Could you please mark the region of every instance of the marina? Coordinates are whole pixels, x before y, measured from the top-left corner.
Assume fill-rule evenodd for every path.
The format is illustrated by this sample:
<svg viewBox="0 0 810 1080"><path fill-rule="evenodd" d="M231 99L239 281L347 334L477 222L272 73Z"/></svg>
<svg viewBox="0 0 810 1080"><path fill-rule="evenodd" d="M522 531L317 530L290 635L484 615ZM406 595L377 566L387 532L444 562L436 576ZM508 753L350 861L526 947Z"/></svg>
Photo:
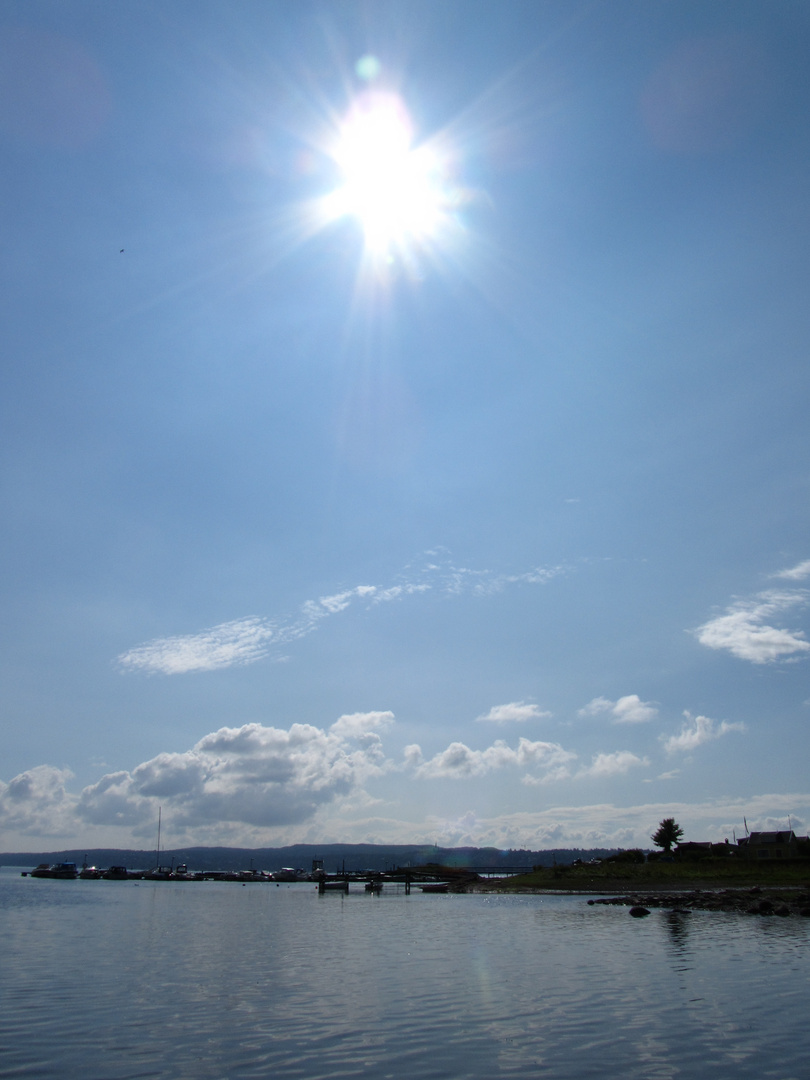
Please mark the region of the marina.
<svg viewBox="0 0 810 1080"><path fill-rule="evenodd" d="M380 893L385 886L402 886L407 895L414 886L425 892L444 893L451 891L462 891L482 876L473 868L456 871L448 882L448 868L431 868L427 867L396 869L386 872L373 871L338 871L331 875L324 871L320 860L315 860L311 870L284 867L277 871L247 869L242 871L224 870L191 871L186 864L159 865L150 870L131 870L119 865L105 869L84 865L80 871L75 863L41 864L32 870L21 870L19 876L35 878L164 882L226 882L279 884L302 883L316 884L319 893L332 892L349 893L353 885L368 893Z"/></svg>

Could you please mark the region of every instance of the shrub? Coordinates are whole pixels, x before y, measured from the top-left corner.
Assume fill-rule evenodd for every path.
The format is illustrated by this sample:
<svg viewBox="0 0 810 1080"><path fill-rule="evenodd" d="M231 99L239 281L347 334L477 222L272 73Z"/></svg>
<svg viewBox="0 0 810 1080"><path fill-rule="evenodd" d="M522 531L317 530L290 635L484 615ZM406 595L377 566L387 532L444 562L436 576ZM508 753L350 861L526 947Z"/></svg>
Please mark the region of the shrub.
<svg viewBox="0 0 810 1080"><path fill-rule="evenodd" d="M608 857L603 861L607 862L630 863L636 864L645 862L645 853L640 849L628 849L617 853Z"/></svg>

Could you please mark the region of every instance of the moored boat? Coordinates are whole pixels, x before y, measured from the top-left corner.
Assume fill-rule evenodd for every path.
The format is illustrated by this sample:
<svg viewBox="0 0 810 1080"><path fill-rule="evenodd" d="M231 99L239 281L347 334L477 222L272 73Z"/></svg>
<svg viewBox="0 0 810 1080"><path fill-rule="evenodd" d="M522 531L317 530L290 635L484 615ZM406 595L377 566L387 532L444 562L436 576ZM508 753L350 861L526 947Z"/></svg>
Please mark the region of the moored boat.
<svg viewBox="0 0 810 1080"><path fill-rule="evenodd" d="M160 881L165 881L172 880L173 876L173 870L171 866L158 866L144 873L143 880Z"/></svg>
<svg viewBox="0 0 810 1080"><path fill-rule="evenodd" d="M318 884L318 889L320 893L329 891L349 893L349 880L328 880L321 879Z"/></svg>
<svg viewBox="0 0 810 1080"><path fill-rule="evenodd" d="M64 863L49 864L43 863L38 865L35 869L30 872L30 877L47 878L74 879L78 878L79 874L76 863L72 862L66 862Z"/></svg>
<svg viewBox="0 0 810 1080"><path fill-rule="evenodd" d="M297 868L287 867L282 867L280 870L272 872L271 879L276 882L296 882L309 880L309 876L305 870Z"/></svg>

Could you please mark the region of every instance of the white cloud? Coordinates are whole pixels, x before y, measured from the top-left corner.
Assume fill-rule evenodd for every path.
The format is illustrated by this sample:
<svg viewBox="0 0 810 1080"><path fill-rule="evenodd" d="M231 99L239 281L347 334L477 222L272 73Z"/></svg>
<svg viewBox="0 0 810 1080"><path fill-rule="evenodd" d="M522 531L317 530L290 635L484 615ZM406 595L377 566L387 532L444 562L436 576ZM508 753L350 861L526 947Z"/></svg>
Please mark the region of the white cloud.
<svg viewBox="0 0 810 1080"><path fill-rule="evenodd" d="M371 712L343 715L328 729L296 723L286 730L254 723L238 728L222 728L206 736L185 753L162 753L131 770L110 773L73 796L65 790L71 773L42 765L0 785L0 824L19 833L57 834L61 831L86 831L89 827L126 828L137 832L152 828L160 804L175 831L217 829L230 825L264 830L307 823L318 811L359 792L364 782L394 767L386 758L378 732L394 723L392 712Z"/></svg>
<svg viewBox="0 0 810 1080"><path fill-rule="evenodd" d="M559 744L520 738L517 748L512 748L501 739L483 750L474 750L460 742L455 742L426 762L418 746L409 746L406 751L407 760L416 766L416 776L427 779L462 779L482 776L494 770L511 767L551 769L558 768L575 759L577 755L562 748Z"/></svg>
<svg viewBox="0 0 810 1080"><path fill-rule="evenodd" d="M689 712L685 710L686 721L678 734L662 738L665 750L669 754L677 752L690 752L705 743L719 738L733 731L745 731L745 725L739 722L730 723L726 721L718 722L704 716L693 717Z"/></svg>
<svg viewBox="0 0 810 1080"><path fill-rule="evenodd" d="M802 589L791 592L767 591L752 599L738 601L727 609L725 614L708 621L695 631L701 644L716 650L726 650L738 657L760 665L810 652L810 645L802 631L774 627L767 621L789 608L806 604L808 595Z"/></svg>
<svg viewBox="0 0 810 1080"><path fill-rule="evenodd" d="M391 763L365 759L356 743L336 745L331 731L294 726L287 731L251 725L213 733L184 755L159 755L131 772L111 773L78 795L69 793L70 772L43 765L26 771L8 783L0 782L0 821L7 850L22 851L96 847L148 847L154 843L158 806L163 806L164 839L167 846L218 845L254 846L343 842L440 844L541 850L556 847L650 847L650 834L662 818L674 816L684 829L686 839L717 840L743 834L743 816L751 829L787 828L788 816L797 834L806 834L810 820L810 792L786 792L735 797L725 796L702 803L662 801L620 807L611 803L562 805L485 817L473 805L447 818L426 814L410 819L386 816L365 796L361 778L366 774L385 775ZM300 809L307 786L313 786L314 812L296 821L293 814L252 814L261 824L238 819L239 798L248 803L255 788L261 801L275 785L281 803L286 790L293 793L293 809ZM342 783L348 794L336 794L332 765L347 768ZM194 800L205 802L212 799L200 817L194 817ZM371 714L372 735L380 728L382 714ZM609 754L593 759L602 769ZM418 748L411 748L415 761L422 760ZM217 818L220 808L230 812L230 817Z"/></svg>
<svg viewBox="0 0 810 1080"><path fill-rule="evenodd" d="M649 721L657 716L658 710L650 702L642 702L637 694L632 694L620 698L614 702L602 697L595 698L587 705L578 711L578 715L582 717L591 716L607 713L611 715L613 723L641 723Z"/></svg>
<svg viewBox="0 0 810 1080"><path fill-rule="evenodd" d="M593 699L585 706L578 710L578 715L582 717L598 715L602 713L610 711L615 703L601 696Z"/></svg>
<svg viewBox="0 0 810 1080"><path fill-rule="evenodd" d="M555 767L549 768L544 774L537 776L530 774L526 774L521 777L521 783L527 786L543 786L552 783L570 779L571 775L571 770L568 765L562 764Z"/></svg>
<svg viewBox="0 0 810 1080"><path fill-rule="evenodd" d="M525 811L488 818L469 812L465 819L427 818L418 833L404 831L390 834L410 839L415 835L424 842L433 843L436 837L447 837L447 843L538 850L553 848L630 847L651 848L650 834L663 818L673 816L684 829L686 839L717 841L743 835L743 817L747 815L749 829L786 828L789 812L796 834L806 832L810 818L810 793L759 794L745 799L726 797L700 803L672 802L653 802L622 807L610 803L570 806L552 806L539 811Z"/></svg>
<svg viewBox="0 0 810 1080"><path fill-rule="evenodd" d="M352 589L335 595L323 597L319 598L319 604L330 614L334 614L344 610L348 607L353 597L357 594L356 590ZM360 586L357 590L363 590L358 593L363 596L368 595L366 587Z"/></svg>
<svg viewBox="0 0 810 1080"><path fill-rule="evenodd" d="M251 663L267 655L268 645L274 635L274 629L264 620L254 616L216 625L197 634L157 639L134 648L118 657L119 664L126 670L140 670L170 674L214 670L240 664Z"/></svg>
<svg viewBox="0 0 810 1080"><path fill-rule="evenodd" d="M411 768L415 768L422 764L424 760L422 753L421 748L418 744L409 744L403 751L405 766Z"/></svg>
<svg viewBox="0 0 810 1080"><path fill-rule="evenodd" d="M551 713L540 709L537 705L519 701L492 707L487 714L477 717L478 722L492 722L498 724L517 722L523 722L535 719L546 719L551 717Z"/></svg>
<svg viewBox="0 0 810 1080"><path fill-rule="evenodd" d="M474 750L461 742L455 742L426 762L419 746L409 746L406 751L408 762L414 766L418 777L425 779L464 779L482 776L495 770L512 767L524 768L531 771L521 779L524 784L537 785L572 778L571 765L577 758L577 753L565 750L560 744L521 738L515 749L501 739L482 750ZM573 779L602 778L626 774L632 768L649 765L649 760L627 751L596 754L590 765L581 768L573 775Z"/></svg>
<svg viewBox="0 0 810 1080"><path fill-rule="evenodd" d="M788 580L803 580L810 577L810 560L805 560L793 567L776 573L772 576L778 578Z"/></svg>
<svg viewBox="0 0 810 1080"><path fill-rule="evenodd" d="M578 771L575 778L602 778L625 774L632 768L649 765L649 759L640 757L628 751L617 751L612 753L599 753L593 757L591 765Z"/></svg>
<svg viewBox="0 0 810 1080"><path fill-rule="evenodd" d="M47 765L39 765L18 775L8 783L0 782L0 824L4 832L14 833L23 838L27 836L58 838L70 832L74 825L73 818L76 797L68 793L67 785L74 775L69 769L60 769Z"/></svg>
<svg viewBox="0 0 810 1080"><path fill-rule="evenodd" d="M566 571L564 567L538 567L521 574L506 575L455 567L447 559L441 564L430 562L420 568L406 567L409 579L384 588L373 585L360 585L304 602L297 618L279 621L253 616L222 623L197 633L156 639L137 646L119 655L117 661L122 670L171 675L213 670L256 662L266 657L269 650L299 639L315 631L323 620L346 611L356 599L366 603L366 608L435 590L450 595L469 593L487 596L513 584L544 584Z"/></svg>
<svg viewBox="0 0 810 1080"><path fill-rule="evenodd" d="M390 711L374 711L342 715L329 729L331 733L343 738L365 738L371 733L391 726L394 722L394 714Z"/></svg>

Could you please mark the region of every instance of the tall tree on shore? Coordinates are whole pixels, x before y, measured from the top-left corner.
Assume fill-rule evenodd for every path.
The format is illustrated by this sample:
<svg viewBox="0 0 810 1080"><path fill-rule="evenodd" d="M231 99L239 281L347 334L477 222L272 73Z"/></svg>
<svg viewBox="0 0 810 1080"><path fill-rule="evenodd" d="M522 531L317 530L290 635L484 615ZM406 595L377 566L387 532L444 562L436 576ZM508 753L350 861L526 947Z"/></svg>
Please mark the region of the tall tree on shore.
<svg viewBox="0 0 810 1080"><path fill-rule="evenodd" d="M655 833L650 837L656 846L663 848L666 853L669 854L673 845L677 843L683 837L683 829L676 823L674 818L666 818L660 822L659 826Z"/></svg>

